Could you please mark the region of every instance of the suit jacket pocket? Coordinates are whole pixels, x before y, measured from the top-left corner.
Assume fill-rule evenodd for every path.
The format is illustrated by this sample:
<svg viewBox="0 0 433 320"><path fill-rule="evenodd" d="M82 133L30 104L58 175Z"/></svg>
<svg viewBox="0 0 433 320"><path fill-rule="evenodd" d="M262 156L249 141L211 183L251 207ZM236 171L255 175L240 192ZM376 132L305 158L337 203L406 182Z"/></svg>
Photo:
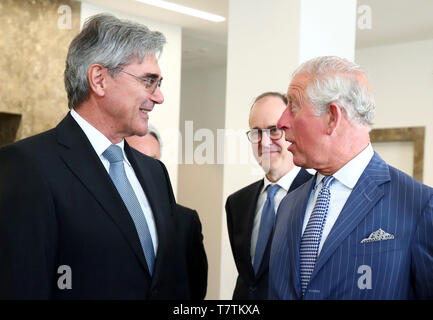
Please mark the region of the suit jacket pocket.
<svg viewBox="0 0 433 320"><path fill-rule="evenodd" d="M383 240L370 242L361 243L360 241L355 245L353 246L351 251L354 256L362 256L379 254L383 254L394 251L401 250L403 246L402 243L403 243L402 239L398 239L397 236L396 238L387 240Z"/></svg>

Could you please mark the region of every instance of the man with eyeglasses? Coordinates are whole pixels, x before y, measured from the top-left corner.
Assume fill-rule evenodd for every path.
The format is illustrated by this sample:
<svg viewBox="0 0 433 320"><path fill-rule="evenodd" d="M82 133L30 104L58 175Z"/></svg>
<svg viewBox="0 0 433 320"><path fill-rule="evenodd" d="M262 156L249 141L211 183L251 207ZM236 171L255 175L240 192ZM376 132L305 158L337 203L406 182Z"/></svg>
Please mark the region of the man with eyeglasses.
<svg viewBox="0 0 433 320"><path fill-rule="evenodd" d="M148 113L165 100L159 87L162 79L157 57L165 44L165 38L160 32L152 31L142 25L118 19L110 15L102 14L90 18L69 46L64 77L70 111L56 128L5 147L0 150L0 299L189 299L187 268L188 237L182 236L176 222L175 200L166 168L161 162L146 156L128 146L124 138L133 135L144 136L148 129Z"/></svg>
<svg viewBox="0 0 433 320"><path fill-rule="evenodd" d="M284 196L311 178L310 174L304 169L294 166L291 153L287 150L290 144L284 138L284 132L277 127L277 122L288 104L285 96L276 92L265 92L256 98L251 109L249 120L250 131L247 132L247 136L252 145L253 152L255 157L265 173L265 177L234 193L227 198L226 207L228 231L232 250L238 272L238 276L233 296L233 300L262 300L267 299L268 289L268 268L270 247L278 206Z"/></svg>

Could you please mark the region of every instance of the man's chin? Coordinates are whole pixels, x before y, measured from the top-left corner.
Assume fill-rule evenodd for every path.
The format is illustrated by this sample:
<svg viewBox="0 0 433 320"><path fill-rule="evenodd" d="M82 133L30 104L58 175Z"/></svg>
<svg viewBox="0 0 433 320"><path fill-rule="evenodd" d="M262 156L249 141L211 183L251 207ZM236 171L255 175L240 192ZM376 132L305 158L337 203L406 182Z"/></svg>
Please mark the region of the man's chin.
<svg viewBox="0 0 433 320"><path fill-rule="evenodd" d="M293 159L294 166L295 165L298 167L304 167L305 165L305 161L302 159L298 157L297 158L294 154Z"/></svg>
<svg viewBox="0 0 433 320"><path fill-rule="evenodd" d="M279 166L277 162L276 164L276 161L270 161L266 163L264 162L261 163L261 166L266 174L270 174L269 173L274 171L274 170L278 169Z"/></svg>
<svg viewBox="0 0 433 320"><path fill-rule="evenodd" d="M139 137L145 136L148 132L148 128L147 123L145 127L144 125L143 127L136 130L134 132L132 135L141 136Z"/></svg>

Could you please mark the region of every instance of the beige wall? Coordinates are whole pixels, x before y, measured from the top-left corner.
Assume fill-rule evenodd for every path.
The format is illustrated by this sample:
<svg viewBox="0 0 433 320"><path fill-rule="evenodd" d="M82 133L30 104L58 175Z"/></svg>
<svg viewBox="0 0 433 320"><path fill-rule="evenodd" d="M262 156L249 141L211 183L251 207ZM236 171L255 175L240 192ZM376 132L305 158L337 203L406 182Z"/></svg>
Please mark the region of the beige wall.
<svg viewBox="0 0 433 320"><path fill-rule="evenodd" d="M433 39L431 40L414 42L360 49L356 50L356 61L367 71L371 88L375 96L377 108L374 124L374 128L382 128L405 127L422 126L426 127L424 150L424 183L428 185L433 186L433 149L433 61L432 57L433 49Z"/></svg>
<svg viewBox="0 0 433 320"><path fill-rule="evenodd" d="M197 132L197 129L204 128L211 129L216 140L217 135L216 130L224 127L225 97L225 90L226 74L225 67L209 69L182 70L181 106L180 127L183 139L183 164L179 164L178 197L178 202L182 204L195 209L199 214L203 227L204 243L208 259L209 269L207 299L219 299L219 288L221 245L221 225L225 218L222 214L222 186L223 164L185 164L185 139L189 139L185 134L185 121L193 121L193 132ZM216 155L217 144L215 139L214 150L214 161L217 162ZM193 142L196 148L200 141Z"/></svg>
<svg viewBox="0 0 433 320"><path fill-rule="evenodd" d="M16 138L21 139L52 128L64 117L68 110L66 93L64 88L63 75L65 60L69 44L75 35L79 32L80 22L80 3L73 1L40 0L36 1L24 0L20 1L2 0L0 4L0 98L0 112L6 112L22 114L22 120ZM58 8L62 5L68 5L71 9L71 29L62 29L58 28L58 22L62 17L62 12L58 14Z"/></svg>

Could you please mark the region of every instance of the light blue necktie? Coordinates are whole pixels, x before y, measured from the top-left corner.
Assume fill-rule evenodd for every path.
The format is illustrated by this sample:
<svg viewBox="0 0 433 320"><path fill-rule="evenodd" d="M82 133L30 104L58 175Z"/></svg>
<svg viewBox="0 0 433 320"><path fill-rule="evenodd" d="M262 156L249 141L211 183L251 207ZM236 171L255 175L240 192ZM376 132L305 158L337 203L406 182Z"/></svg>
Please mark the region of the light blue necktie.
<svg viewBox="0 0 433 320"><path fill-rule="evenodd" d="M321 241L322 234L325 223L330 201L331 194L330 193L330 186L334 179L334 176L325 176L322 181L323 182L323 186L318 196L314 207L301 240L300 249L300 269L302 290L302 294L304 294L312 273L314 269L317 257L319 245Z"/></svg>
<svg viewBox="0 0 433 320"><path fill-rule="evenodd" d="M110 162L109 174L130 214L134 222L146 260L151 275L153 272L155 256L152 240L146 220L137 197L126 175L123 160L123 153L121 147L114 145L112 145L103 152L103 156Z"/></svg>
<svg viewBox="0 0 433 320"><path fill-rule="evenodd" d="M267 189L267 199L263 207L260 225L258 238L255 252L253 268L254 267L255 274L257 274L265 251L271 234L273 230L275 222L274 197L280 186L276 184L272 185L269 185Z"/></svg>

